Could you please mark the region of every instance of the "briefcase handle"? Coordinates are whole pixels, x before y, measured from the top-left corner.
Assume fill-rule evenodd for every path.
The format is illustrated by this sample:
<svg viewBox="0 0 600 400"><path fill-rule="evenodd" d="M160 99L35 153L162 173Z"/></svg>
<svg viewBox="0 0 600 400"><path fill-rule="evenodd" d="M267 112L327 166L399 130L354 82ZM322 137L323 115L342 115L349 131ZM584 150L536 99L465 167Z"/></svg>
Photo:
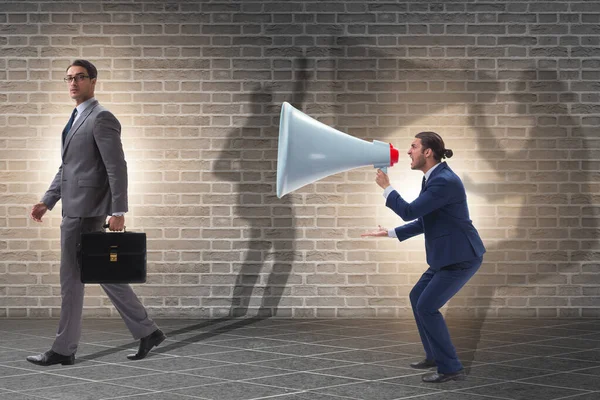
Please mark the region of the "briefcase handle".
<svg viewBox="0 0 600 400"><path fill-rule="evenodd" d="M105 229L109 228L109 224L107 223L106 223L101 227ZM124 232L126 232L126 226L124 226L123 231Z"/></svg>

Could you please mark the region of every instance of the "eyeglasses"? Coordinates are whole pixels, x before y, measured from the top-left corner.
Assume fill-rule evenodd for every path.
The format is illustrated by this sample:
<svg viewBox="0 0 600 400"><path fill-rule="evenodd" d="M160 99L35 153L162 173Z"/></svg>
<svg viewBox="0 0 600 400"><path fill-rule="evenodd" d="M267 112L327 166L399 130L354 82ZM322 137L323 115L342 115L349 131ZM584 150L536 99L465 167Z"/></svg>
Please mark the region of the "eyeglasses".
<svg viewBox="0 0 600 400"><path fill-rule="evenodd" d="M82 82L85 78L89 78L89 76L80 74L73 76L68 76L63 79L66 83L70 83L74 81L77 82Z"/></svg>

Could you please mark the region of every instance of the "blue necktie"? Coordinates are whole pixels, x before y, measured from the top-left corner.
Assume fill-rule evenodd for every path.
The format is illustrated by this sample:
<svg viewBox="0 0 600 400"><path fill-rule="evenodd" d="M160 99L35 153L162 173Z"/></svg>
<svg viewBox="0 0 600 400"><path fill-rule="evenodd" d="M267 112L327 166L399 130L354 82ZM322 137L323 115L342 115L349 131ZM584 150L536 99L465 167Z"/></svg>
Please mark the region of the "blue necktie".
<svg viewBox="0 0 600 400"><path fill-rule="evenodd" d="M425 188L426 183L426 179L424 176L422 180L421 192L423 192Z"/></svg>
<svg viewBox="0 0 600 400"><path fill-rule="evenodd" d="M62 133L62 142L64 146L64 144L66 137L72 126L75 118L77 114L77 109L75 108L72 113L70 118Z"/></svg>

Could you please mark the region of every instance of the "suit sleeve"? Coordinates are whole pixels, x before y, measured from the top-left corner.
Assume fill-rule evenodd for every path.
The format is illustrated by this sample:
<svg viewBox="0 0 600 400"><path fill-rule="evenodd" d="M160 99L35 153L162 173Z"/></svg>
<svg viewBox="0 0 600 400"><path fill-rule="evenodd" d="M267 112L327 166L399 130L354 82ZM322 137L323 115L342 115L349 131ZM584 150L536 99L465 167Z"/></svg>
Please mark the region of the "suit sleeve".
<svg viewBox="0 0 600 400"><path fill-rule="evenodd" d="M435 210L440 208L449 203L450 199L448 180L440 178L435 178L428 184L426 190L421 193L419 197L410 203L404 200L395 190L391 192L386 201L386 206L392 210L405 221L411 221L430 213Z"/></svg>
<svg viewBox="0 0 600 400"><path fill-rule="evenodd" d="M47 206L49 210L52 210L57 202L61 199L61 192L62 170L62 163L49 188L44 195L41 201Z"/></svg>
<svg viewBox="0 0 600 400"><path fill-rule="evenodd" d="M103 111L96 116L93 132L94 138L107 172L112 198L111 212L128 212L128 200L127 191L128 187L127 164L125 160L122 144L120 136L121 130L120 124L114 115L107 111Z"/></svg>
<svg viewBox="0 0 600 400"><path fill-rule="evenodd" d="M403 241L412 237L424 233L423 225L421 219L416 220L404 225L395 228L396 235L399 241Z"/></svg>

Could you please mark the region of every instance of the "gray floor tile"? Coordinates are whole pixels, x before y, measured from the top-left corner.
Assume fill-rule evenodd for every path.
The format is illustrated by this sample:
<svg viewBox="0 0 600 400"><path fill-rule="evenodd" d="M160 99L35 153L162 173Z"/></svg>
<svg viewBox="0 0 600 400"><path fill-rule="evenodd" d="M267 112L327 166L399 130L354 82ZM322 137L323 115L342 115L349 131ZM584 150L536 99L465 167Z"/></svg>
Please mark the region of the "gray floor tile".
<svg viewBox="0 0 600 400"><path fill-rule="evenodd" d="M46 338L29 337L25 338L7 341L3 340L1 344L2 348L14 350L23 350L28 351L35 350L41 348L50 349L54 342L54 339Z"/></svg>
<svg viewBox="0 0 600 400"><path fill-rule="evenodd" d="M287 369L301 371L309 371L342 366L359 365L357 363L335 360L324 359L316 357L287 357L282 359L267 361L263 361L254 363L251 365L265 366L275 368Z"/></svg>
<svg viewBox="0 0 600 400"><path fill-rule="evenodd" d="M563 400L596 400L600 399L600 392L593 392L585 394L584 394L567 398Z"/></svg>
<svg viewBox="0 0 600 400"><path fill-rule="evenodd" d="M293 342L308 343L313 343L322 341L335 340L346 339L346 337L341 337L337 335L333 335L324 333L302 332L304 333L289 333L278 335L273 336L270 338L281 340Z"/></svg>
<svg viewBox="0 0 600 400"><path fill-rule="evenodd" d="M376 380L397 377L414 374L417 372L414 369L372 364L368 365L360 364L355 365L339 367L319 370L318 372L324 374L336 376L354 378L368 380Z"/></svg>
<svg viewBox="0 0 600 400"><path fill-rule="evenodd" d="M369 400L387 400L398 399L403 397L414 396L436 392L439 392L439 389L431 388L424 388L386 383L379 381L363 382L315 390L315 392L344 397L350 397L354 399Z"/></svg>
<svg viewBox="0 0 600 400"><path fill-rule="evenodd" d="M140 395L136 395L123 397L119 397L115 400L171 400L192 400L196 399L201 400L201 397L192 397L188 395L182 395L176 394L169 392L160 392L158 393L153 393Z"/></svg>
<svg viewBox="0 0 600 400"><path fill-rule="evenodd" d="M49 373L56 375L86 379L96 381L103 381L113 379L139 376L153 374L157 372L147 369L138 368L131 366L125 366L113 364L101 364L99 365L91 365L74 368L68 368L56 369Z"/></svg>
<svg viewBox="0 0 600 400"><path fill-rule="evenodd" d="M80 342L93 344L94 343L102 343L110 341L119 340L125 340L129 342L134 342L134 341L130 334L120 334L111 332L103 331L91 331L82 333Z"/></svg>
<svg viewBox="0 0 600 400"><path fill-rule="evenodd" d="M283 395L269 398L269 400L355 400L348 397L343 397L327 395L308 391L306 392L302 392L295 394Z"/></svg>
<svg viewBox="0 0 600 400"><path fill-rule="evenodd" d="M137 352L137 348L133 347L129 349L122 349L103 346L94 346L93 349L89 347L94 345L86 345L88 344L82 346L82 351L76 354L76 363L81 362L82 363L92 361L110 363L134 363L138 361L134 360L128 360L127 355L129 355ZM149 359L161 359L167 357L153 351L146 357Z"/></svg>
<svg viewBox="0 0 600 400"><path fill-rule="evenodd" d="M182 388L201 386L224 382L224 380L210 377L204 377L175 372L171 372L169 373L158 373L153 375L149 375L133 377L114 379L109 382L110 384L155 391L170 391L174 389L184 389Z"/></svg>
<svg viewBox="0 0 600 400"><path fill-rule="evenodd" d="M528 344L520 344L500 345L493 348L487 350L495 352L509 353L518 355L523 356L529 355L536 356L548 356L561 354L575 350L573 349L563 348L559 347L555 347L540 345L536 343L532 343Z"/></svg>
<svg viewBox="0 0 600 400"><path fill-rule="evenodd" d="M585 393L581 390L569 389L540 385L528 384L517 382L505 382L503 383L495 384L479 387L464 389L463 392L484 395L500 395L505 398L513 400L528 400L535 399L552 400L572 395Z"/></svg>
<svg viewBox="0 0 600 400"><path fill-rule="evenodd" d="M136 394L149 393L150 391L114 385L106 382L100 383L89 383L58 387L47 388L42 391L38 389L23 393L34 395L43 396L44 399L61 400L98 400Z"/></svg>
<svg viewBox="0 0 600 400"><path fill-rule="evenodd" d="M520 382L527 383L532 383L550 386L557 386L565 388L580 389L595 391L600 391L600 380L595 376L576 373L560 373L556 374L553 374L519 380Z"/></svg>
<svg viewBox="0 0 600 400"><path fill-rule="evenodd" d="M388 333L384 330L378 329L349 328L335 328L327 327L329 328L322 329L316 332L327 334L340 336L351 337L360 337L375 336L373 335Z"/></svg>
<svg viewBox="0 0 600 400"><path fill-rule="evenodd" d="M265 349L267 350L271 348L289 345L291 343L288 341L279 339L274 337L273 339L261 338L251 337L253 338L237 338L231 339L224 341L220 341L214 344L219 346L231 348L248 349Z"/></svg>
<svg viewBox="0 0 600 400"><path fill-rule="evenodd" d="M587 330L570 328L565 326L560 327L544 327L541 332L545 335L559 337L577 337L589 333L594 332ZM519 331L521 333L535 333L540 331L540 328L536 327L534 328L530 328Z"/></svg>
<svg viewBox="0 0 600 400"><path fill-rule="evenodd" d="M0 329L0 335L2 336L3 340L3 341L7 341L23 339L23 334L9 331L10 330Z"/></svg>
<svg viewBox="0 0 600 400"><path fill-rule="evenodd" d="M396 378L386 379L379 382L419 387L425 389L456 390L498 383L503 381L497 379L483 378L485 377L467 376L466 380L458 381L451 381L440 384L423 383L422 376L428 374L435 372L436 371L428 371Z"/></svg>
<svg viewBox="0 0 600 400"><path fill-rule="evenodd" d="M596 379L600 374L600 322L595 320L489 319L485 321L461 319L448 320L455 346L468 372L468 380L440 385L423 384L420 379L424 372L411 369L408 364L423 358L423 349L413 320L360 319L304 320L223 318L214 320L164 320L158 322L169 338L145 360L131 361L125 357L137 350L138 342L132 339L122 320L85 320L75 366L42 367L26 362L24 357L49 350L57 320L1 320L4 342L0 344L0 381L16 391L0 388L0 399L29 400L43 388L46 399L72 400L95 400L118 397L133 400L236 399L265 398L287 400L399 399L408 397L427 400L481 400L501 397L515 399L525 398L549 400L563 396L576 400L600 399Z"/></svg>
<svg viewBox="0 0 600 400"><path fill-rule="evenodd" d="M196 356L194 358L219 361L227 362L246 363L250 362L272 360L286 358L285 354L274 353L270 352L246 350L235 350L229 352Z"/></svg>
<svg viewBox="0 0 600 400"><path fill-rule="evenodd" d="M166 354L178 356L200 356L206 354L216 354L231 351L231 348L222 346L202 344L182 342L173 342L170 341L161 343L160 347L154 349L153 352L157 354Z"/></svg>
<svg viewBox="0 0 600 400"><path fill-rule="evenodd" d="M587 334L577 336L577 338L584 340L593 340L600 341L600 332L594 332L592 333L585 333Z"/></svg>
<svg viewBox="0 0 600 400"><path fill-rule="evenodd" d="M169 372L193 369L216 367L217 366L230 365L232 364L218 361L203 359L188 357L162 357L160 358L148 358L133 362L123 362L122 365L153 370L159 372Z"/></svg>
<svg viewBox="0 0 600 400"><path fill-rule="evenodd" d="M386 333L374 335L368 337L376 340L378 339L383 340L387 340L397 343L395 344L410 343L422 343L419 335L416 329L412 332L406 332L408 331L400 332L396 332Z"/></svg>
<svg viewBox="0 0 600 400"><path fill-rule="evenodd" d="M389 340L385 340L369 338L337 338L318 342L315 344L341 347L351 349L373 349L377 348L397 345L397 342Z"/></svg>
<svg viewBox="0 0 600 400"><path fill-rule="evenodd" d="M178 390L172 391L173 393L200 397L204 399L215 400L246 400L269 396L274 396L280 394L291 393L289 389L259 385L243 381L245 382L229 382L225 383Z"/></svg>
<svg viewBox="0 0 600 400"><path fill-rule="evenodd" d="M393 353L397 354L400 356L404 355L415 356L424 356L425 354L423 346L419 341L419 343L401 344L394 345L382 347L378 347L377 349L371 349L380 352Z"/></svg>
<svg viewBox="0 0 600 400"><path fill-rule="evenodd" d="M600 364L598 367L581 369L571 371L579 374L589 375L592 375L600 377Z"/></svg>
<svg viewBox="0 0 600 400"><path fill-rule="evenodd" d="M409 400L489 400L500 399L505 400L501 393L498 393L497 396L493 395L488 395L484 396L464 393L465 392L438 392L438 393L421 396ZM539 400L537 399L533 398L529 400Z"/></svg>
<svg viewBox="0 0 600 400"><path fill-rule="evenodd" d="M217 367L188 370L183 372L187 374L231 380L240 380L253 379L261 377L285 374L289 374L290 370L271 368L264 366L258 366L254 364L233 364L229 365Z"/></svg>
<svg viewBox="0 0 600 400"><path fill-rule="evenodd" d="M20 375L30 374L33 372L30 370L22 369L9 366L4 366L0 365L0 378L2 378Z"/></svg>
<svg viewBox="0 0 600 400"><path fill-rule="evenodd" d="M527 355L512 353L487 350L479 350L475 351L457 351L458 358L464 363L467 359L471 362L490 363L498 363L504 361L526 358Z"/></svg>
<svg viewBox="0 0 600 400"><path fill-rule="evenodd" d="M13 392L0 392L0 400L40 400L40 397L19 393Z"/></svg>
<svg viewBox="0 0 600 400"><path fill-rule="evenodd" d="M482 340L491 340L504 341L516 343L526 343L537 342L556 338L555 336L545 335L541 331L536 334L532 332L524 333L521 332L515 333L506 332L502 333L487 333L480 336Z"/></svg>
<svg viewBox="0 0 600 400"><path fill-rule="evenodd" d="M456 349L464 351L465 350L478 350L491 349L498 346L502 346L511 344L511 342L505 342L493 340L486 340L478 338L466 337L461 337L463 338L453 339L452 341Z"/></svg>
<svg viewBox="0 0 600 400"><path fill-rule="evenodd" d="M409 357L410 355L367 350L352 350L348 351L345 351L334 353L320 355L319 358L322 358L334 360L349 361L364 363L373 363L392 360Z"/></svg>
<svg viewBox="0 0 600 400"><path fill-rule="evenodd" d="M564 352L559 355L554 356L561 358L579 360L596 362L600 362L600 350L588 350L584 351L575 351L566 353Z"/></svg>
<svg viewBox="0 0 600 400"><path fill-rule="evenodd" d="M286 355L311 356L319 355L338 352L346 350L345 348L324 345L314 344L292 344L290 345L280 346L269 349L263 349L263 351Z"/></svg>
<svg viewBox="0 0 600 400"><path fill-rule="evenodd" d="M68 377L62 377L54 375L42 373L30 373L32 374L0 378L0 388L16 391L53 387L57 387L83 383L87 381L76 378Z"/></svg>
<svg viewBox="0 0 600 400"><path fill-rule="evenodd" d="M583 338L556 338L540 341L535 343L535 345L546 346L553 346L570 349L596 349L600 350L600 341L581 339Z"/></svg>
<svg viewBox="0 0 600 400"><path fill-rule="evenodd" d="M273 377L259 378L248 381L250 382L265 385L291 389L294 390L302 390L315 389L338 385L348 384L349 383L358 382L358 379L349 378L345 378L327 375L326 372L320 371L315 373L303 372L295 372Z"/></svg>
<svg viewBox="0 0 600 400"><path fill-rule="evenodd" d="M532 357L516 360L511 360L500 363L497 365L508 365L526 368L537 369L548 371L562 371L566 372L586 368L600 367L600 362L585 361L555 357Z"/></svg>
<svg viewBox="0 0 600 400"><path fill-rule="evenodd" d="M473 364L468 370L469 377L478 377L489 378L499 380L514 380L533 377L548 374L550 371L544 370L527 368L498 364Z"/></svg>
<svg viewBox="0 0 600 400"><path fill-rule="evenodd" d="M229 331L223 332L225 333L234 334L241 337L261 337L268 338L274 336L284 334L294 333L298 332L292 329L256 328L244 328L242 329L237 329ZM213 333L220 333L218 330Z"/></svg>

